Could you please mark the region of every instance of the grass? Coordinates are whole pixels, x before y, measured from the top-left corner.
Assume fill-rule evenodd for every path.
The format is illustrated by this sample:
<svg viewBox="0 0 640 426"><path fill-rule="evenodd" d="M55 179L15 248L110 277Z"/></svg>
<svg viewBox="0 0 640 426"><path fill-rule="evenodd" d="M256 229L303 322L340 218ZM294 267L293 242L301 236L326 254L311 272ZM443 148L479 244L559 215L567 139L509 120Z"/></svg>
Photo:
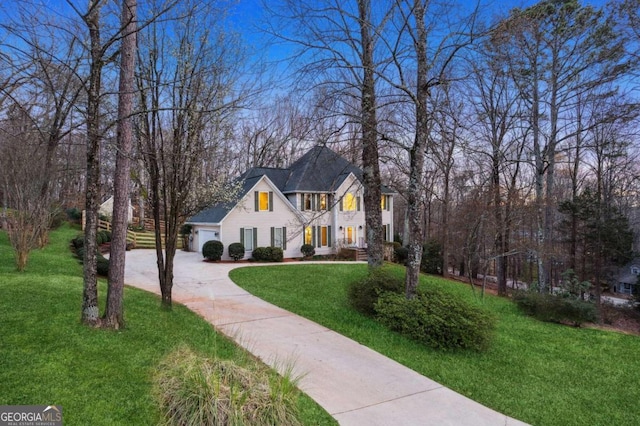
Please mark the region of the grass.
<svg viewBox="0 0 640 426"><path fill-rule="evenodd" d="M208 323L184 307L176 304L171 312L160 310L157 296L132 288L125 288L125 311L126 329L118 331L92 329L80 324L82 289L81 267L68 250L69 241L78 231L66 226L51 234L51 242L47 247L32 253L26 272L16 272L6 233L0 231L0 405L30 405L35 404L62 405L66 425L144 425L159 424L159 412L152 397L152 378L154 369L167 354L180 345L185 345L206 356L217 356L244 364L256 362L253 358L224 337L216 333ZM307 396L300 393L298 404L304 425L335 424L334 420ZM100 281L100 301L104 302L107 285Z"/></svg>
<svg viewBox="0 0 640 426"><path fill-rule="evenodd" d="M467 285L423 275L421 285L437 287L491 310L498 318L496 334L490 349L484 353L466 352L444 352L431 349L389 331L373 320L348 307L346 290L349 283L366 275L366 265L324 265L298 265L290 267L275 266L237 269L230 274L233 280L248 291L268 301L319 323L359 342L456 391L505 414L534 425L640 425L640 365L637 360L640 353L640 337L592 329L570 327L537 321L524 315L508 300L488 295L482 300L476 299ZM397 267L397 274L403 274L403 268Z"/></svg>

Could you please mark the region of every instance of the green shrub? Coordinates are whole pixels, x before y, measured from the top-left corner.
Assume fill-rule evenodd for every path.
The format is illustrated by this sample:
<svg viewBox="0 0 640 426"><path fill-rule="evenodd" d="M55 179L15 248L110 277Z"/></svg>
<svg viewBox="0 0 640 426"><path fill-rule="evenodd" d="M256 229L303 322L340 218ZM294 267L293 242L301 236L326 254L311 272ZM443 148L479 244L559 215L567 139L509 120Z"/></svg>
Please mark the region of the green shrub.
<svg viewBox="0 0 640 426"><path fill-rule="evenodd" d="M434 239L430 239L423 247L423 251L421 265L421 271L430 274L442 275L442 269L443 261L442 248L441 243Z"/></svg>
<svg viewBox="0 0 640 426"><path fill-rule="evenodd" d="M381 294L386 292L403 293L404 289L404 284L403 280L393 273L391 269L382 267L383 268L377 268L361 280L351 283L348 288L348 299L351 306L358 311L366 315L373 316L375 312L374 306Z"/></svg>
<svg viewBox="0 0 640 426"><path fill-rule="evenodd" d="M97 232L96 237L97 243L98 245L110 242L111 240L111 232L105 230L101 230Z"/></svg>
<svg viewBox="0 0 640 426"><path fill-rule="evenodd" d="M257 261L268 262L283 262L283 250L278 247L257 247L253 250L252 255L253 259Z"/></svg>
<svg viewBox="0 0 640 426"><path fill-rule="evenodd" d="M192 225L188 224L183 224L180 229L179 234L182 235L187 235L191 234L193 228Z"/></svg>
<svg viewBox="0 0 640 426"><path fill-rule="evenodd" d="M82 247L75 248L75 253L77 258L81 261L83 262L85 249L83 245Z"/></svg>
<svg viewBox="0 0 640 426"><path fill-rule="evenodd" d="M282 262L284 254L283 253L283 249L279 247L269 247L270 255L269 254L270 260L270 261L275 262Z"/></svg>
<svg viewBox="0 0 640 426"><path fill-rule="evenodd" d="M240 243L236 242L229 245L228 250L229 256L235 261L239 260L243 258L245 254L245 250L244 246Z"/></svg>
<svg viewBox="0 0 640 426"><path fill-rule="evenodd" d="M205 242L202 249L202 253L204 257L208 260L213 261L220 261L224 251L224 247L222 242L217 240L211 240L206 242Z"/></svg>
<svg viewBox="0 0 640 426"><path fill-rule="evenodd" d="M76 250L83 247L84 245L84 237L83 235L79 235L70 241L74 249Z"/></svg>
<svg viewBox="0 0 640 426"><path fill-rule="evenodd" d="M108 259L105 258L105 257L98 253L97 262L97 274L101 276L108 277L109 267L110 264Z"/></svg>
<svg viewBox="0 0 640 426"><path fill-rule="evenodd" d="M314 249L313 245L308 244L305 244L301 246L301 251L305 258L306 257L310 257L314 255L315 253L315 247Z"/></svg>
<svg viewBox="0 0 640 426"><path fill-rule="evenodd" d="M407 247L399 246L401 247L396 247L394 251L395 257L395 261L400 264L406 264L406 262L408 258L408 249Z"/></svg>
<svg viewBox="0 0 640 426"><path fill-rule="evenodd" d="M82 217L82 213L79 209L75 208L70 208L66 210L66 212L67 218L71 221L78 222L80 221Z"/></svg>
<svg viewBox="0 0 640 426"><path fill-rule="evenodd" d="M99 251L96 252L97 268L97 274L101 276L107 277L109 269L109 259L105 258ZM82 264L83 260L84 262L85 247L80 247L75 249L75 254Z"/></svg>
<svg viewBox="0 0 640 426"><path fill-rule="evenodd" d="M513 297L514 302L527 314L545 322L555 322L560 323L569 322L577 326L587 322L595 322L597 318L597 313L595 305L593 303L570 297L562 297L546 293L540 293L533 291L527 292L517 292Z"/></svg>
<svg viewBox="0 0 640 426"><path fill-rule="evenodd" d="M252 254L252 258L257 261L268 261L268 252L267 247L257 247L253 249Z"/></svg>
<svg viewBox="0 0 640 426"><path fill-rule="evenodd" d="M299 425L297 406L298 393L295 382L288 373L282 377L271 372L265 368L245 368L229 360L211 359L196 354L188 348L182 347L172 352L158 365L154 379L154 394L166 424L179 425Z"/></svg>
<svg viewBox="0 0 640 426"><path fill-rule="evenodd" d="M376 319L392 330L437 349L469 349L479 351L488 349L495 326L495 318L480 308L441 291L431 289L427 291L420 290L413 299L407 299L403 294L387 293L382 294L375 305Z"/></svg>

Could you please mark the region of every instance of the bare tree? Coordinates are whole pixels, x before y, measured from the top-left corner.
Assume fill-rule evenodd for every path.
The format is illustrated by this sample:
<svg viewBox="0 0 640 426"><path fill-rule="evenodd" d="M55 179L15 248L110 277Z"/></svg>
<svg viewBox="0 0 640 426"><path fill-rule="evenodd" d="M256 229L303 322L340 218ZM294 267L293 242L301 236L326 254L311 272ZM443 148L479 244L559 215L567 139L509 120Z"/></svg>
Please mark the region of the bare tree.
<svg viewBox="0 0 640 426"><path fill-rule="evenodd" d="M14 15L10 15L0 26L0 31L7 42L3 64L9 75L0 87L0 97L10 101L12 112L8 115L11 122L19 117L23 123L8 134L12 140L24 139L21 147L13 146L23 154L30 150L33 157L32 167L40 174L35 180L31 173L27 173L31 180L27 186L31 188L36 181L41 187L37 195L25 187L13 186L5 191L6 196L12 195L23 201L16 203L28 209L24 202L28 196L33 197L33 202L38 204L39 214L26 213L21 219L22 226L12 226L15 237L22 241L31 240L30 236L25 235L18 238L20 232L31 234L35 232L38 247L44 246L48 240L49 223L28 223L29 220L49 220L55 213L57 198L53 195L60 178L58 167L58 148L64 138L75 129L70 119L77 114L77 103L82 90L81 79L78 75L80 63L79 39L73 34L67 33L63 43L57 43L51 35L55 20L35 14L27 1L25 4L18 4ZM12 172L12 163L7 163L4 168L5 173L22 173L30 171L17 162ZM14 160L21 158L29 163L28 157L18 155ZM24 252L19 258L26 260ZM23 249L29 245L22 244Z"/></svg>
<svg viewBox="0 0 640 426"><path fill-rule="evenodd" d="M486 155L490 162L491 186L495 232L494 247L497 266L496 271L498 286L498 294L504 296L507 291L507 258L509 251L509 213L508 180L502 178L509 160L508 153L519 140L515 136L515 126L519 125L519 97L511 79L503 64L496 58L495 51L490 39L481 44L477 54L473 56L470 66L472 71L472 79L469 85L469 103L473 105L475 120L472 120L471 133L478 142L478 151ZM518 166L511 178L512 184L517 178ZM519 157L513 162L519 165Z"/></svg>
<svg viewBox="0 0 640 426"><path fill-rule="evenodd" d="M233 34L227 30L219 19L221 11L201 2L183 2L172 11L173 17L152 24L141 33L137 80L141 112L138 127L140 145L139 149L149 178L149 198L155 225L157 262L163 307L170 308L172 303L173 263L177 247L178 232L187 217L204 207L203 202L207 204L228 200L234 196L234 191L222 186L226 175L201 176L207 152L214 154L224 125L241 105L244 93L238 81L242 53ZM165 229L161 230L161 221L165 221Z"/></svg>
<svg viewBox="0 0 640 426"><path fill-rule="evenodd" d="M118 102L117 142L117 157L114 181L114 195L112 225L112 239L111 243L108 288L106 310L102 325L111 328L118 329L124 326L123 307L124 274L125 270L125 255L127 240L128 218L128 208L130 197L130 158L133 146L133 121L134 81L136 50L137 12L137 0L124 0L122 4L121 24L122 40L120 50L120 72Z"/></svg>
<svg viewBox="0 0 640 426"><path fill-rule="evenodd" d="M295 100L291 94L285 97L278 96L241 121L240 138L238 149L238 156L244 159L242 166L243 171L253 167L285 167L297 160L310 146L314 128L310 114L302 109L301 102Z"/></svg>
<svg viewBox="0 0 640 426"><path fill-rule="evenodd" d="M283 3L280 14L273 12L274 19L271 24L271 32L283 40L294 43L300 48L298 58L301 63L299 75L305 86L324 86L327 94L342 104L342 112L350 112L351 100L357 99L358 108L348 119L359 126L363 179L368 263L371 268L381 266L383 259L383 235L381 205L381 183L378 148L379 137L377 111L379 106L377 84L380 62L378 56L381 37L389 20L392 6L388 1L374 3L369 0L359 0L344 2L336 0L312 1L296 1L290 0ZM285 34L279 28L292 22L293 31Z"/></svg>
<svg viewBox="0 0 640 426"><path fill-rule="evenodd" d="M399 30L397 34L397 42L386 42L390 49L391 62L395 65L395 71L385 77L393 88L407 98L414 109L413 144L407 148L409 155L409 180L407 192L408 246L409 251L407 264L406 285L406 294L409 298L414 296L416 292L422 256L423 234L423 204L425 154L431 150L430 141L434 141L435 114L439 106L434 100L435 88L441 85L447 85L455 78L451 69L454 59L460 54L461 50L473 40L474 25L476 13L457 22L449 22L454 7L450 4L444 5L422 0L413 1L396 1L396 8L399 17L396 26ZM432 37L439 41L429 44ZM413 75L415 80L411 81Z"/></svg>
<svg viewBox="0 0 640 426"><path fill-rule="evenodd" d="M511 74L519 88L520 95L527 103L533 144L532 153L535 164L537 210L538 260L538 281L542 291L549 290L552 265L555 202L554 198L556 157L562 143L572 137L571 122L564 113L568 110L574 108L578 94L619 78L625 68L622 64L624 50L622 41L612 30L612 26L601 11L588 6L581 6L577 0L562 1L546 0L524 10L516 9L498 27L493 35L497 44L504 45L503 58L509 66Z"/></svg>
<svg viewBox="0 0 640 426"><path fill-rule="evenodd" d="M18 271L24 271L27 265L30 251L39 247L40 237L48 231L52 212L49 205L41 202L41 191L43 184L42 168L46 161L46 151L41 148L38 130L33 124L28 113L18 106L8 110L7 117L0 126L0 167L2 171L0 184L5 200L5 210L2 222L6 229L15 254L16 267Z"/></svg>

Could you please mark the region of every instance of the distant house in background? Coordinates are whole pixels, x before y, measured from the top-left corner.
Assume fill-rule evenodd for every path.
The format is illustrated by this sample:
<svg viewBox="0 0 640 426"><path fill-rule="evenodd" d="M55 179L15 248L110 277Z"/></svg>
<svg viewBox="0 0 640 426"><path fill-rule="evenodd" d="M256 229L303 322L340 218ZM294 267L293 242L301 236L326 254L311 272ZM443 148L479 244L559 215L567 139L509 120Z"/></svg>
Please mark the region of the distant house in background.
<svg viewBox="0 0 640 426"><path fill-rule="evenodd" d="M99 214L108 218L110 222L113 212L113 207L114 197L112 196L100 205L99 210ZM133 221L133 207L131 201L129 201L128 204L127 222L130 223Z"/></svg>
<svg viewBox="0 0 640 426"><path fill-rule="evenodd" d="M210 240L220 240L225 248L223 259L229 259L228 248L231 243L240 242L245 246L245 258L250 258L254 248L271 246L283 248L285 257L302 257L301 246L305 244L314 245L317 254L333 254L343 247L354 247L365 248L365 216L363 198L362 171L329 148L317 145L288 168L252 168L239 177L241 187L236 203L219 204L210 207L190 218L186 223L192 225L193 248L200 252L204 243ZM393 237L393 191L383 187L381 201L383 226L386 240L391 241Z"/></svg>
<svg viewBox="0 0 640 426"><path fill-rule="evenodd" d="M630 295L635 293L638 289L638 279L640 276L640 259L636 258L622 268L613 287L613 291L614 293Z"/></svg>

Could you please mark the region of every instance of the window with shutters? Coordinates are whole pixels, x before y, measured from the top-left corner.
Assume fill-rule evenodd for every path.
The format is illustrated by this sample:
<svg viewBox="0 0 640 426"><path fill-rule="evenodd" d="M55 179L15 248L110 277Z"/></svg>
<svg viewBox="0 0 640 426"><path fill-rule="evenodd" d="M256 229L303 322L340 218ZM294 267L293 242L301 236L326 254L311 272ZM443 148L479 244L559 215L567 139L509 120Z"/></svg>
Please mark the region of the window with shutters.
<svg viewBox="0 0 640 426"><path fill-rule="evenodd" d="M304 228L304 243L306 244L313 245L313 232L312 227L308 226Z"/></svg>
<svg viewBox="0 0 640 426"><path fill-rule="evenodd" d="M269 192L259 192L259 211L266 211L270 210L269 205Z"/></svg>
<svg viewBox="0 0 640 426"><path fill-rule="evenodd" d="M319 210L327 210L328 204L327 198L327 194L319 194Z"/></svg>
<svg viewBox="0 0 640 426"><path fill-rule="evenodd" d="M353 193L347 192L344 196L342 202L343 211L356 211L357 207L357 199L355 195Z"/></svg>
<svg viewBox="0 0 640 426"><path fill-rule="evenodd" d="M271 227L271 247L278 247L286 251L286 227Z"/></svg>
<svg viewBox="0 0 640 426"><path fill-rule="evenodd" d="M241 228L240 233L241 231L241 245L242 243L246 251L252 251L256 245L257 233L257 228L248 227L246 228Z"/></svg>

